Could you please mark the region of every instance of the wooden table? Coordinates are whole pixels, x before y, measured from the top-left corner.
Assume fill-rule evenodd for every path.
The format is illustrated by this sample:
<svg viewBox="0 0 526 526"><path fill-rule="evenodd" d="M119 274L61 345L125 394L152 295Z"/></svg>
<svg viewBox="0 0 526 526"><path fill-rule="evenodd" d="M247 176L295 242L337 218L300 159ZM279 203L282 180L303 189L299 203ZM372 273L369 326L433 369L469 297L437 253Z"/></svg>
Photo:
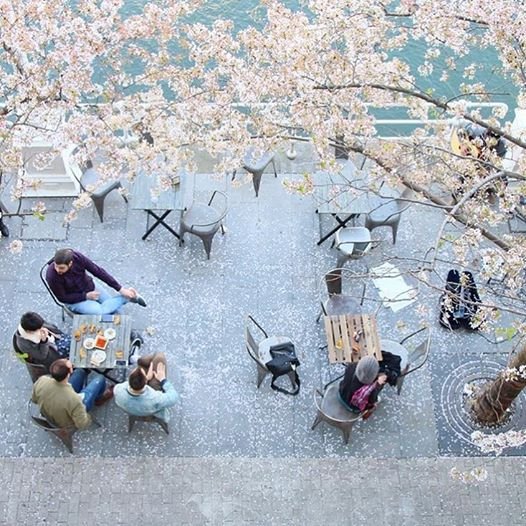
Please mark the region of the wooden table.
<svg viewBox="0 0 526 526"><path fill-rule="evenodd" d="M75 368L95 369L103 374L107 370L127 367L130 349L131 317L127 315L114 314L105 316L97 315L77 315L73 316L72 336L70 350L70 360ZM94 348L90 350L84 348L84 341L88 338L96 338L97 334L102 334L107 328L112 328L116 331L116 335L114 339L108 341L108 345L104 350L106 353L106 360L99 365L93 365L91 362L92 353L97 349ZM122 351L122 356L115 354ZM107 319L110 321L101 321Z"/></svg>
<svg viewBox="0 0 526 526"><path fill-rule="evenodd" d="M324 316L324 320L328 346L329 363L341 363L358 362L360 358L367 356L374 356L378 361L382 360L380 340L378 333L376 319L374 315L366 314L352 315ZM360 334L360 338L357 343L354 339L354 333Z"/></svg>
<svg viewBox="0 0 526 526"><path fill-rule="evenodd" d="M168 183L168 176L164 177L165 181L163 183L163 177L156 175L149 175L141 171L137 176L134 182L133 190L131 198L131 208L135 210L143 210L147 213L146 231L142 238L144 241L160 224L172 234L179 239L179 235L165 220L172 211L178 211L182 214L185 209L191 203L191 192L193 188L191 177L186 173L181 172L176 176L171 179L171 185L168 189L161 190L161 186ZM154 218L154 223L150 227L149 222L150 217Z"/></svg>

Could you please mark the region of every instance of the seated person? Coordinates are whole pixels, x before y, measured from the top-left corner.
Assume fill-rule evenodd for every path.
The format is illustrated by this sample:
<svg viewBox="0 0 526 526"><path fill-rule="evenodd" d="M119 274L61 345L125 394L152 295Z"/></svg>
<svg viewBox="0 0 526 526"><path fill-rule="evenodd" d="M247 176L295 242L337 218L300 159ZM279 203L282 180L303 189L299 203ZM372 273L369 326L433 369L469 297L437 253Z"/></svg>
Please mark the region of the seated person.
<svg viewBox="0 0 526 526"><path fill-rule="evenodd" d="M89 427L92 420L88 413L96 405L101 405L113 397L113 387L106 387L106 381L103 376L98 375L85 386L88 373L85 369L77 369L73 372L72 363L66 359L60 359L53 362L49 368L51 376L43 376L38 379L33 386L32 401L39 405L41 413L52 423L59 427L74 427L80 430Z"/></svg>
<svg viewBox="0 0 526 526"><path fill-rule="evenodd" d="M46 273L46 281L58 300L66 305L74 312L80 314L108 314L119 313L122 306L130 301L145 307L147 302L132 287L125 288L113 277L101 267L79 252L68 248L57 250L53 262L48 267ZM88 272L105 283L110 287L118 291L119 295L113 296L103 289L96 287L93 279Z"/></svg>
<svg viewBox="0 0 526 526"><path fill-rule="evenodd" d="M137 416L155 416L167 422L169 414L168 408L176 404L179 397L171 382L166 377L166 358L163 352L150 355L139 358L138 365L130 374L128 381L117 385L115 389L115 403L127 413Z"/></svg>
<svg viewBox="0 0 526 526"><path fill-rule="evenodd" d="M20 323L14 335L15 347L20 353L27 355L26 360L31 363L44 365L49 373L49 367L55 360L68 357L71 341L71 337L65 334L53 324L46 323L44 319L37 313L33 312L27 312L21 316Z"/></svg>
<svg viewBox="0 0 526 526"><path fill-rule="evenodd" d="M383 373L379 375L379 364L375 357L367 356L360 359L358 363L351 363L346 365L346 369L344 377L339 386L339 397L340 401L348 410L358 413L363 412L357 407L350 403L354 393L363 386L372 384L376 382L376 386L370 394L366 408L366 410L373 410L376 404L379 393L387 380L387 375Z"/></svg>

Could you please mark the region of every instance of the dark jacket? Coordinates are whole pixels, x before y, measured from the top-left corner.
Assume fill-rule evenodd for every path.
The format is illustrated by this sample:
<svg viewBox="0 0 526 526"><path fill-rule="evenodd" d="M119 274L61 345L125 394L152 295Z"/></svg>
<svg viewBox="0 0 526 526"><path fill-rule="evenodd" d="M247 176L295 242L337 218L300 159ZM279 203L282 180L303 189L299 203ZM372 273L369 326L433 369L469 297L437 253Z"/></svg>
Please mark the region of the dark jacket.
<svg viewBox="0 0 526 526"><path fill-rule="evenodd" d="M74 251L72 266L67 272L61 275L55 271L54 264L50 264L47 269L46 275L46 279L51 289L57 298L62 302L68 304L78 303L86 300L86 294L96 289L93 279L86 273L88 272L105 283L110 287L118 291L122 286L108 273L88 258L79 252Z"/></svg>
<svg viewBox="0 0 526 526"><path fill-rule="evenodd" d="M356 391L365 384L359 381L355 374L357 363L347 364L343 380L340 382L339 391L341 398L352 408L359 412L359 409L355 407L351 404L351 398ZM378 386L370 393L367 408L371 408L376 403L378 394L383 386Z"/></svg>
<svg viewBox="0 0 526 526"><path fill-rule="evenodd" d="M62 356L57 351L56 346L50 341L36 343L21 336L17 329L15 333L15 338L16 348L22 353L26 353L28 356L28 361L31 363L44 365L48 371L51 364ZM60 334L60 331L53 325L44 324L44 326L56 334Z"/></svg>

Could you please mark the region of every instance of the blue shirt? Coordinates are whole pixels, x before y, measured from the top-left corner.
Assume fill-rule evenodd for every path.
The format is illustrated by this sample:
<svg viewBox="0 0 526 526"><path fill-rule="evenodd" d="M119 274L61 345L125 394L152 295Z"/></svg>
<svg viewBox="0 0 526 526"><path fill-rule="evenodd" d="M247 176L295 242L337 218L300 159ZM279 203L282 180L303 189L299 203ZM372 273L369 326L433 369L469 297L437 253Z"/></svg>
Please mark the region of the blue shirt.
<svg viewBox="0 0 526 526"><path fill-rule="evenodd" d="M116 385L114 391L114 396L116 405L131 415L140 416L155 416L165 421L169 420L169 413L168 408L174 405L180 397L169 380L165 380L162 385L164 391L157 391L147 385L142 393L135 395L131 394L128 390L129 384L126 382Z"/></svg>

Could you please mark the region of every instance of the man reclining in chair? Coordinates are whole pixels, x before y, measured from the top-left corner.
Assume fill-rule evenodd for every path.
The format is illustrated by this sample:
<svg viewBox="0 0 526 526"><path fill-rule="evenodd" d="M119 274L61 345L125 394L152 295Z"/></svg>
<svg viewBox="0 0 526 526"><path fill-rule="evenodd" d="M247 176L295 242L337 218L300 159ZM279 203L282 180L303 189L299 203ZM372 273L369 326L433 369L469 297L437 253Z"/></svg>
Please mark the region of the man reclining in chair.
<svg viewBox="0 0 526 526"><path fill-rule="evenodd" d="M146 303L135 289L123 287L117 280L101 267L79 252L66 248L57 250L53 262L48 267L46 273L46 280L49 286L59 301L65 304L74 312L80 314L108 314L119 313L122 306L131 301L145 307ZM94 281L88 272L118 292L117 296L112 296L102 288L96 288Z"/></svg>

